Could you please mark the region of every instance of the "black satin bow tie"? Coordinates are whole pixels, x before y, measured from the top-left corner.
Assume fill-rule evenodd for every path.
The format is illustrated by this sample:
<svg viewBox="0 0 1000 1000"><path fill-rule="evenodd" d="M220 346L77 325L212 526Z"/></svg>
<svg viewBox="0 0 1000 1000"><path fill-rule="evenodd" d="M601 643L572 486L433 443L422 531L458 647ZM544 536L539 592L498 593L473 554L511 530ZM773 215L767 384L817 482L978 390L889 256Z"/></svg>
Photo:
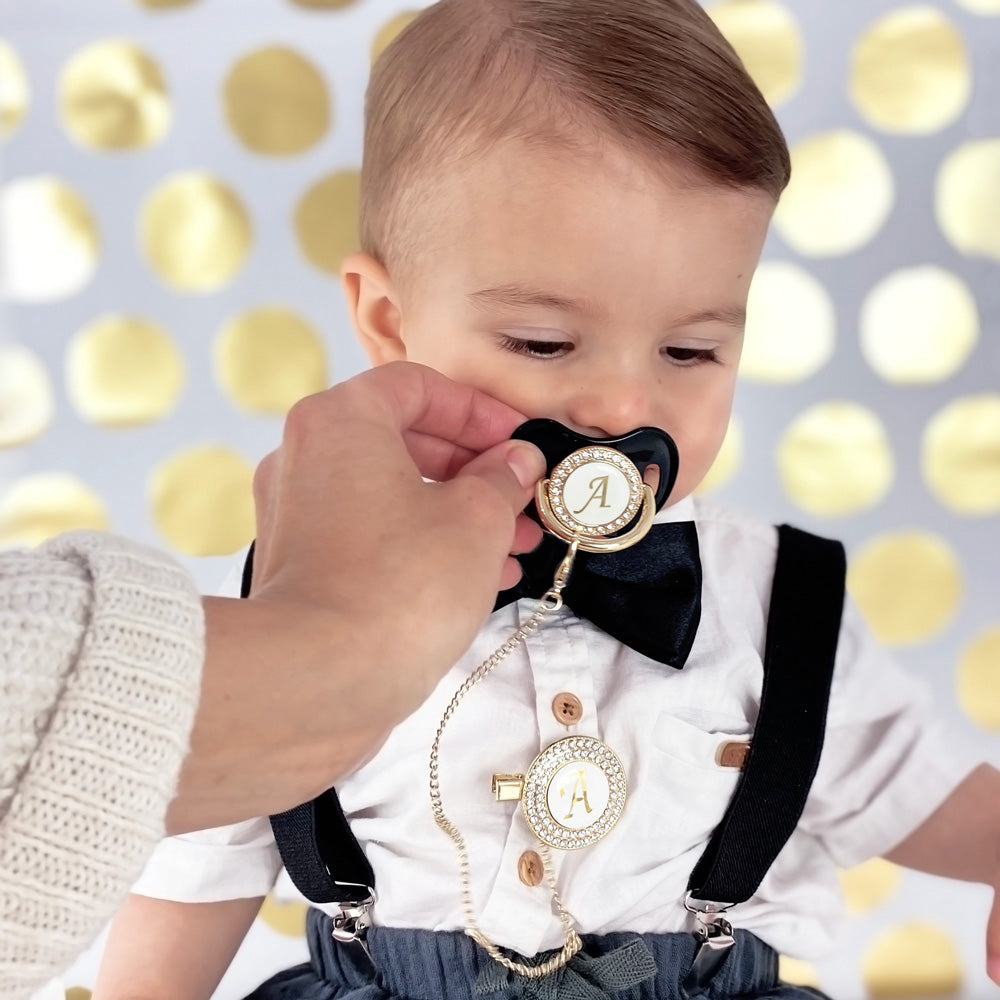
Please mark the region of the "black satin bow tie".
<svg viewBox="0 0 1000 1000"><path fill-rule="evenodd" d="M683 667L690 652L700 619L702 578L697 532L693 521L654 524L647 535L632 547L616 553L578 553L562 598L575 614L589 621L639 653L679 669ZM554 572L567 550L566 543L546 533L539 548L519 558L524 574L518 585L499 594L494 611L524 597L539 598L552 586Z"/></svg>

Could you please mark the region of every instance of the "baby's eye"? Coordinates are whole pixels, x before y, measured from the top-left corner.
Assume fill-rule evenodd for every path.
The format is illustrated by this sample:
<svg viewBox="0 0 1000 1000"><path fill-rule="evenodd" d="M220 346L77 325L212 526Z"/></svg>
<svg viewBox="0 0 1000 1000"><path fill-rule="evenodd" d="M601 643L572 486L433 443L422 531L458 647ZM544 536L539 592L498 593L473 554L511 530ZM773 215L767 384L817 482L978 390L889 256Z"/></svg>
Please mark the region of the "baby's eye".
<svg viewBox="0 0 1000 1000"><path fill-rule="evenodd" d="M708 362L714 362L718 360L715 348L699 348L671 346L664 349L664 353L676 364L684 366L692 366Z"/></svg>
<svg viewBox="0 0 1000 1000"><path fill-rule="evenodd" d="M572 348L572 343L561 341L535 340L502 335L501 346L505 349L517 354L538 358L549 358L561 356L569 352Z"/></svg>

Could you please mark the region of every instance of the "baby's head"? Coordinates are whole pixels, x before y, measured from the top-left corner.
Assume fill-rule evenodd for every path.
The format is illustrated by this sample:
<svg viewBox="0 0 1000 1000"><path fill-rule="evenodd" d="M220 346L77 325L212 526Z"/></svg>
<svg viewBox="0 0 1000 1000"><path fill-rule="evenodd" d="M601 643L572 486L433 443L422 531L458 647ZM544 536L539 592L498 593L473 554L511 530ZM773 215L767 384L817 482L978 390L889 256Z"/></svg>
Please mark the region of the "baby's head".
<svg viewBox="0 0 1000 1000"><path fill-rule="evenodd" d="M592 436L617 436L644 424L661 427L675 439L681 468L673 499L687 495L708 471L727 429L741 347L747 294L775 203L789 176L788 150L772 114L738 59L695 0L442 0L422 13L377 62L368 91L361 216L362 251L344 262L345 286L358 335L374 363L408 358L493 395L531 417L550 417Z"/></svg>

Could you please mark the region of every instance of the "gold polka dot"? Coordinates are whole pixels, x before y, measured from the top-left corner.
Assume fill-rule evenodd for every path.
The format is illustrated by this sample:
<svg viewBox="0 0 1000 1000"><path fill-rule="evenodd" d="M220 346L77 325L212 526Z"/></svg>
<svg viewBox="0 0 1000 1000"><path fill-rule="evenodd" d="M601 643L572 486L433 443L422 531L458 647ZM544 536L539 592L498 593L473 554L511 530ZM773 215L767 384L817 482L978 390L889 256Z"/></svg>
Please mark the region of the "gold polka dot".
<svg viewBox="0 0 1000 1000"><path fill-rule="evenodd" d="M996 627L981 634L968 645L961 655L957 675L957 695L960 706L968 717L979 726L991 730L1000 730L1000 627Z"/></svg>
<svg viewBox="0 0 1000 1000"><path fill-rule="evenodd" d="M92 994L90 990L83 987L69 987L65 992L66 1000L91 1000Z"/></svg>
<svg viewBox="0 0 1000 1000"><path fill-rule="evenodd" d="M921 997L949 998L961 991L963 979L960 953L951 934L934 926L914 922L898 925L882 933L866 951L862 964L862 978L870 998L905 998L911 1000Z"/></svg>
<svg viewBox="0 0 1000 1000"><path fill-rule="evenodd" d="M82 419L107 426L127 426L158 420L172 411L184 382L183 359L169 336L156 326L138 317L113 315L103 317L83 329L71 340L66 353L66 385L69 398Z"/></svg>
<svg viewBox="0 0 1000 1000"><path fill-rule="evenodd" d="M939 633L953 620L962 598L963 580L959 561L949 545L937 536L917 531L883 535L866 544L852 559L848 576L848 588L880 642L892 644L921 643Z"/></svg>
<svg viewBox="0 0 1000 1000"><path fill-rule="evenodd" d="M823 257L847 254L864 246L879 232L889 215L894 201L894 180L887 160L874 142L863 135L845 129L812 136L792 148L792 179L776 210L775 226L789 245L804 256Z"/></svg>
<svg viewBox="0 0 1000 1000"><path fill-rule="evenodd" d="M222 446L205 445L188 449L169 458L156 469L151 481L151 500L153 520L173 548L188 555L203 556L230 554L248 544L254 536L255 522L252 492L253 467L241 456Z"/></svg>
<svg viewBox="0 0 1000 1000"><path fill-rule="evenodd" d="M236 318L224 328L215 345L215 370L220 384L238 406L251 411L272 414L284 414L293 403L304 396L322 390L327 384L327 364L323 343L311 326L295 313L277 307L263 307Z"/></svg>
<svg viewBox="0 0 1000 1000"><path fill-rule="evenodd" d="M76 293L90 281L96 269L100 246L100 238L94 217L82 197L65 183L52 176L38 175L10 181L0 195L0 259L5 264L1 274L4 293L16 301L45 301L67 297Z"/></svg>
<svg viewBox="0 0 1000 1000"><path fill-rule="evenodd" d="M806 510L823 515L845 515L869 508L881 501L891 486L895 473L893 455L883 426L871 411L851 402L828 402L809 409L794 420L780 442L777 456L780 475L788 495Z"/></svg>
<svg viewBox="0 0 1000 1000"><path fill-rule="evenodd" d="M923 472L929 488L942 503L961 514L989 514L1000 511L1000 395L983 394L959 399L938 412L929 423L925 431L923 445Z"/></svg>
<svg viewBox="0 0 1000 1000"><path fill-rule="evenodd" d="M144 148L156 144L164 137L171 123L171 106L162 74L157 64L146 52L126 41L110 40L93 44L74 55L64 67L59 82L61 119L68 133L83 146L101 150L119 151Z"/></svg>
<svg viewBox="0 0 1000 1000"><path fill-rule="evenodd" d="M243 264L252 242L252 227L246 209L236 194L222 182L206 174L192 172L174 175L153 192L144 206L141 224L141 238L146 255L154 269L166 283L181 291L200 292L214 291L231 280Z"/></svg>
<svg viewBox="0 0 1000 1000"><path fill-rule="evenodd" d="M848 912L853 915L859 915L875 909L897 894L902 880L901 870L898 866L881 858L874 858L850 869L839 871L839 880Z"/></svg>
<svg viewBox="0 0 1000 1000"><path fill-rule="evenodd" d="M370 61L375 62L402 31L412 23L418 15L418 11L405 11L396 15L380 27L374 36Z"/></svg>
<svg viewBox="0 0 1000 1000"><path fill-rule="evenodd" d="M958 5L974 13L984 15L1000 15L1000 0L956 0Z"/></svg>
<svg viewBox="0 0 1000 1000"><path fill-rule="evenodd" d="M968 104L972 87L972 73L963 38L957 28L936 8L921 5L897 8L874 23L856 44L853 53L850 89L855 104L872 125L894 133L927 133L936 131L955 121Z"/></svg>
<svg viewBox="0 0 1000 1000"><path fill-rule="evenodd" d="M336 9L342 9L360 1L358 0L290 0L294 5L302 8L319 10Z"/></svg>
<svg viewBox="0 0 1000 1000"><path fill-rule="evenodd" d="M965 143L946 159L938 176L936 195L936 210L938 222L947 239L961 252L970 256L981 256L1000 262L1000 138Z"/></svg>
<svg viewBox="0 0 1000 1000"><path fill-rule="evenodd" d="M242 58L230 71L224 87L225 108L229 124L239 139L254 152L282 155L301 153L320 140L330 125L330 105L326 84L320 71L300 54L286 47L275 46L256 51Z"/></svg>
<svg viewBox="0 0 1000 1000"><path fill-rule="evenodd" d="M21 345L0 343L0 448L22 445L37 438L51 426L55 408L52 386L46 367L37 355Z"/></svg>
<svg viewBox="0 0 1000 1000"><path fill-rule="evenodd" d="M831 298L822 284L802 268L785 261L765 261L760 266L752 282L747 309L747 324L740 370L742 376L751 380L770 383L796 382L810 377L826 364L834 351L836 332L836 314Z"/></svg>
<svg viewBox="0 0 1000 1000"><path fill-rule="evenodd" d="M914 384L937 382L952 376L965 364L979 339L980 321L976 300L966 284L953 274L932 264L894 272L880 282L865 299L860 315L860 337L862 352L873 369L889 383Z"/></svg>
<svg viewBox="0 0 1000 1000"><path fill-rule="evenodd" d="M774 106L783 103L799 89L802 80L803 48L802 37L795 19L787 8L771 0L725 0L707 8L708 12L737 53L765 97Z"/></svg>
<svg viewBox="0 0 1000 1000"><path fill-rule="evenodd" d="M725 438L716 459L697 489L698 494L707 493L724 485L734 477L742 464L744 449L744 437L742 427L735 416L730 422Z"/></svg>
<svg viewBox="0 0 1000 1000"><path fill-rule="evenodd" d="M26 115L30 102L30 86L22 63L15 49L6 40L0 39L0 138L6 137L14 131Z"/></svg>
<svg viewBox="0 0 1000 1000"><path fill-rule="evenodd" d="M26 476L13 482L7 490L0 495L0 546L32 546L63 532L76 529L107 530L109 522L106 510L101 500L88 486L75 476L65 472L44 472Z"/></svg>
<svg viewBox="0 0 1000 1000"><path fill-rule="evenodd" d="M266 925L279 934L292 937L305 937L306 921L307 905L300 902L277 902L273 896L268 896L264 901L259 912L259 917Z"/></svg>
<svg viewBox="0 0 1000 1000"><path fill-rule="evenodd" d="M778 975L781 982L795 985L812 987L820 990L821 985L817 971L810 963L782 955L779 958Z"/></svg>
<svg viewBox="0 0 1000 1000"><path fill-rule="evenodd" d="M359 175L357 171L343 171L328 175L312 186L300 201L295 214L295 224L300 246L306 257L318 268L338 276L343 258L358 247Z"/></svg>

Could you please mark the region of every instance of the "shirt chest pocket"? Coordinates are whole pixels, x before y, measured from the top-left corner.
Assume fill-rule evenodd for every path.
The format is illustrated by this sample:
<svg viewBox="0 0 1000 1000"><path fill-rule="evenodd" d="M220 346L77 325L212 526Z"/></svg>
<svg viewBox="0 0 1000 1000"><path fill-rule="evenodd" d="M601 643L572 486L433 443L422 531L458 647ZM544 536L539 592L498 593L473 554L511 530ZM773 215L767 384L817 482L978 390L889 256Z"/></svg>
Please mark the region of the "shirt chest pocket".
<svg viewBox="0 0 1000 1000"><path fill-rule="evenodd" d="M705 842L724 814L742 773L739 766L750 738L748 729L744 732L709 730L667 713L661 713L656 719L643 782L644 811L655 821L659 840L672 856L677 856ZM726 726L736 729L736 720L726 720Z"/></svg>

